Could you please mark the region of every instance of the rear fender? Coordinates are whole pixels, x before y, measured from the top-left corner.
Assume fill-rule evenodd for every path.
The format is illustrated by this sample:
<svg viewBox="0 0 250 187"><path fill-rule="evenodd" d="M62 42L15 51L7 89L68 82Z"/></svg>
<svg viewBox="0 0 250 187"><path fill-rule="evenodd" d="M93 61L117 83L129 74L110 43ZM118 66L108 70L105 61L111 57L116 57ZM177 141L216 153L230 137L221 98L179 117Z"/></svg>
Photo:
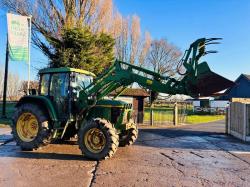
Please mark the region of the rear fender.
<svg viewBox="0 0 250 187"><path fill-rule="evenodd" d="M56 112L54 107L51 102L47 97L43 96L25 96L21 98L16 105L16 107L17 107L25 103L30 103L38 105L43 108L46 113L47 111L47 113L49 116L51 120L52 121L56 123L58 120Z"/></svg>

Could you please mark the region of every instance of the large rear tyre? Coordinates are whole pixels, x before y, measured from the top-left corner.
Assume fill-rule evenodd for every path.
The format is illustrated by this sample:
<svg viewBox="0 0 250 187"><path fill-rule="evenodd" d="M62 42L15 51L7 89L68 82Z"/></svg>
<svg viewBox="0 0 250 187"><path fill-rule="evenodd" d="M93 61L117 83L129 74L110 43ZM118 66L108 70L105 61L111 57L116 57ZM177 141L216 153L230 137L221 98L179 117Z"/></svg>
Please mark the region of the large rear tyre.
<svg viewBox="0 0 250 187"><path fill-rule="evenodd" d="M128 146L129 146L135 143L135 142L138 137L138 129L136 125L132 128L127 130L122 131L119 135L119 146L123 147Z"/></svg>
<svg viewBox="0 0 250 187"><path fill-rule="evenodd" d="M119 137L117 133L116 134L116 129L113 127L111 123L104 119L97 118L89 121L84 124L79 131L78 136L78 141L79 147L81 150L84 156L90 159L96 160L107 159L113 156L115 153L119 144Z"/></svg>
<svg viewBox="0 0 250 187"><path fill-rule="evenodd" d="M50 129L49 128L49 118L42 109L38 106L34 104L23 104L17 108L13 116L13 124L12 128L13 136L18 145L20 146L22 150L31 150L36 149L42 146L49 144L51 140L52 134Z"/></svg>

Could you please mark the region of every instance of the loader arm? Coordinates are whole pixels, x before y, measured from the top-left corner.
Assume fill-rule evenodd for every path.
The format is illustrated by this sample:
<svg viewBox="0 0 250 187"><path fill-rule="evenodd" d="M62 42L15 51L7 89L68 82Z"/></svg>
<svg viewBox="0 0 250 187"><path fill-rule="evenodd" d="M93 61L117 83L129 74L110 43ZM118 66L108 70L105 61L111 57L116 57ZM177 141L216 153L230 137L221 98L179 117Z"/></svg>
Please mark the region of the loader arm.
<svg viewBox="0 0 250 187"><path fill-rule="evenodd" d="M135 82L147 89L157 92L169 94L182 94L189 95L193 97L202 96L207 96L219 91L223 90L231 86L234 83L212 72L209 68L206 62L199 63L200 58L205 55L209 53L214 53L217 51L206 51L205 46L211 44L216 44L219 42L213 42L220 39L218 38L213 38L209 39L201 38L192 43L189 48L185 53L183 57L180 62L184 67L186 71L180 80L166 76L161 75L153 71L140 67L124 62L116 60L114 64L91 84L85 89L80 92L79 102L82 104L82 107L86 107L91 104L93 105L94 101L97 101L108 95L110 93L118 88L125 88ZM93 102L87 103L86 101L90 99L92 97Z"/></svg>

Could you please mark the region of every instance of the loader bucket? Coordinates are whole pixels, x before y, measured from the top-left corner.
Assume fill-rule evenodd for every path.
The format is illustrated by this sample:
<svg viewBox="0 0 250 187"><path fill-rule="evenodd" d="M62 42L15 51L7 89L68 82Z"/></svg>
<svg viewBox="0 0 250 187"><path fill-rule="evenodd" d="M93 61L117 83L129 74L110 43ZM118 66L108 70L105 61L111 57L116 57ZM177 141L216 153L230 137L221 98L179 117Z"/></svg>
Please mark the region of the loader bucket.
<svg viewBox="0 0 250 187"><path fill-rule="evenodd" d="M191 91L194 95L201 96L210 96L217 92L221 91L233 86L234 84L235 83L211 71L206 62L202 62L204 63L199 64L197 68L197 75L195 79L195 84L189 84L189 91Z"/></svg>

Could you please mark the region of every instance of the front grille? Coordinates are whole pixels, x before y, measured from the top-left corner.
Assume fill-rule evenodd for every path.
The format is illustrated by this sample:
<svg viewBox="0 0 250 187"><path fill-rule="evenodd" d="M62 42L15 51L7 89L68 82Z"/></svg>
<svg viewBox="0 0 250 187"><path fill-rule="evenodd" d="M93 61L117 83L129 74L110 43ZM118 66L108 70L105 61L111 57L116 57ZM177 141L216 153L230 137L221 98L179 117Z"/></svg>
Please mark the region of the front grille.
<svg viewBox="0 0 250 187"><path fill-rule="evenodd" d="M131 109L132 108L132 104L125 104L124 107L126 109Z"/></svg>

